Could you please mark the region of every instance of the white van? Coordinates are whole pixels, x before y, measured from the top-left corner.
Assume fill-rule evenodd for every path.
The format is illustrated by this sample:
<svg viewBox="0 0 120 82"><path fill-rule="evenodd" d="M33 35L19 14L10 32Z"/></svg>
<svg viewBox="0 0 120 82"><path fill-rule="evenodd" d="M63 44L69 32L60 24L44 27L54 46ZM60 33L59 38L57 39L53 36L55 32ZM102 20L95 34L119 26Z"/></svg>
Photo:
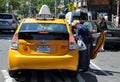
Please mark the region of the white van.
<svg viewBox="0 0 120 82"><path fill-rule="evenodd" d="M92 16L91 12L86 11L88 10L82 9L78 9L78 10L70 12L69 12L65 15L65 19L70 25L73 21L74 20L92 20Z"/></svg>

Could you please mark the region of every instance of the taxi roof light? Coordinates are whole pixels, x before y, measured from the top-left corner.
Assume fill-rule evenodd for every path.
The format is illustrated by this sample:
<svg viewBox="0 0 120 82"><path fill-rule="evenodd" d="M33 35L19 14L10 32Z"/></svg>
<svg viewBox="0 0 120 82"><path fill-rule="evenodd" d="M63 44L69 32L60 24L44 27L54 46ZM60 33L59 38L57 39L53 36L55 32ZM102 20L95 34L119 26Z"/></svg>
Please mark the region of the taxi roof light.
<svg viewBox="0 0 120 82"><path fill-rule="evenodd" d="M51 13L49 7L47 5L43 5L40 10L38 14L36 15L36 19L47 20L53 20L54 18L54 17Z"/></svg>

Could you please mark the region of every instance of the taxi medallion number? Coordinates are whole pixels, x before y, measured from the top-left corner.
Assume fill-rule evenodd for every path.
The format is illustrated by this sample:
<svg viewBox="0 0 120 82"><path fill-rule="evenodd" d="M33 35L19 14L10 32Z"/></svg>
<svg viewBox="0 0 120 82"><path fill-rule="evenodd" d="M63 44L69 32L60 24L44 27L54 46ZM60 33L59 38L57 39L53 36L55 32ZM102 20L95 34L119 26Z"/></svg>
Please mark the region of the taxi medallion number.
<svg viewBox="0 0 120 82"><path fill-rule="evenodd" d="M48 52L46 53L50 52L50 46L38 46L37 48L37 52Z"/></svg>

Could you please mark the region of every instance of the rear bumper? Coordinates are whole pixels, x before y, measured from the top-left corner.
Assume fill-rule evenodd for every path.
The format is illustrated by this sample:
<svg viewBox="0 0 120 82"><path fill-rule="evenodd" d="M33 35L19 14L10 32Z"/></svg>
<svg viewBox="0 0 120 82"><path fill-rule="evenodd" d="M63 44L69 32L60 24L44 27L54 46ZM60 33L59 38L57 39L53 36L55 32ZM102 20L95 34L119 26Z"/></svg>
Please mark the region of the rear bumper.
<svg viewBox="0 0 120 82"><path fill-rule="evenodd" d="M78 57L79 59L78 55L79 55L77 51L71 51L63 56L27 56L23 55L18 52L14 50L9 50L9 58L8 56L9 64L9 70L13 70L28 69L35 69L39 70L54 69L62 69L73 70L77 70L78 64Z"/></svg>
<svg viewBox="0 0 120 82"><path fill-rule="evenodd" d="M17 28L10 26L0 26L0 30L15 30Z"/></svg>

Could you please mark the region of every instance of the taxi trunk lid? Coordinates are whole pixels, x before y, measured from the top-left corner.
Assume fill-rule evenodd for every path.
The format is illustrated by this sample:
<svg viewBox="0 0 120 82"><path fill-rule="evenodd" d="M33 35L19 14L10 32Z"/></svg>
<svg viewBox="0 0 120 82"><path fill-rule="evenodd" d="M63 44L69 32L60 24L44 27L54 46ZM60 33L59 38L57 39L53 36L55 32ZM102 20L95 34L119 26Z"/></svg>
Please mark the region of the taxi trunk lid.
<svg viewBox="0 0 120 82"><path fill-rule="evenodd" d="M55 56L59 55L63 55L67 53L69 48L68 49L69 45L69 35L68 33L50 32L19 32L18 35L18 51L23 54L26 55L42 56L43 54L43 56L46 55L50 56L54 55L52 56L57 55Z"/></svg>

